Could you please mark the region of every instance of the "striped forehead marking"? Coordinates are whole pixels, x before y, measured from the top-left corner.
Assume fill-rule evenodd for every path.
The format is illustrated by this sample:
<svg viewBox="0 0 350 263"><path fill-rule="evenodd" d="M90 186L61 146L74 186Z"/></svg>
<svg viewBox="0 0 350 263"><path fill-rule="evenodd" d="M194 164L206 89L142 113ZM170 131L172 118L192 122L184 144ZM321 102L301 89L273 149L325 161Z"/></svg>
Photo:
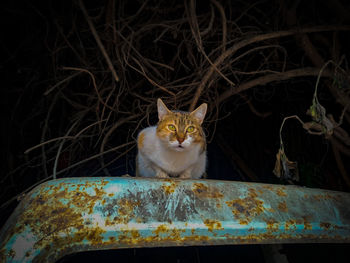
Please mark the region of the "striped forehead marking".
<svg viewBox="0 0 350 263"><path fill-rule="evenodd" d="M183 113L175 112L175 119L174 119L176 124L178 125L176 126L183 128L189 125L190 124L192 124L192 121L188 113Z"/></svg>

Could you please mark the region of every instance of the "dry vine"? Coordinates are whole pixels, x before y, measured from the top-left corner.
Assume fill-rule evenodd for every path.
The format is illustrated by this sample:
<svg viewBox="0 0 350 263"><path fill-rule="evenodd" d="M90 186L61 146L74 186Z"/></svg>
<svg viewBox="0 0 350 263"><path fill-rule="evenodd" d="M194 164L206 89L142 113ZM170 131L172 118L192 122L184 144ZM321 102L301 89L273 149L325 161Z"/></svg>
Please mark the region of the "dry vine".
<svg viewBox="0 0 350 263"><path fill-rule="evenodd" d="M43 115L41 140L25 151L25 162L22 169L35 166L36 178L27 189L21 189L15 194L19 196L38 183L49 179L70 176L102 175L114 176L109 167L135 148L135 139L139 130L155 123L155 98L162 97L169 106L173 108L193 110L200 102L207 102L210 106L206 126L216 127L222 105L238 94L256 116L266 117L272 113L260 113L254 106L247 91L254 88L299 77L316 76L324 63L297 67L287 59L290 48L282 41L286 38L304 42L303 46L308 56L314 56L318 52L309 53L312 47L306 47L305 41L310 33L345 32L350 31L350 26L339 25L333 26L297 27L291 21L289 29L271 31L253 17L261 13L258 4L240 3L245 12L238 12L229 2L214 0L207 7L193 0L189 1L165 3L161 1L155 6L149 1L144 1L134 10L128 6L128 1L109 0L105 6L97 4L90 6L80 0L72 3L70 22L62 20L60 16L55 17L55 40L50 43L52 54L52 83L42 94L42 104L49 105ZM339 153L350 154L349 145L344 145L345 141L339 139L343 134L339 128L339 134L332 139L335 155L341 168ZM330 85L336 101L348 106L349 96ZM322 77L334 79L349 77L345 71L335 76L331 71L325 71ZM2 182L22 176L18 169L14 169L2 178ZM348 121L349 107L344 112L344 120ZM311 60L324 62L321 58Z"/></svg>

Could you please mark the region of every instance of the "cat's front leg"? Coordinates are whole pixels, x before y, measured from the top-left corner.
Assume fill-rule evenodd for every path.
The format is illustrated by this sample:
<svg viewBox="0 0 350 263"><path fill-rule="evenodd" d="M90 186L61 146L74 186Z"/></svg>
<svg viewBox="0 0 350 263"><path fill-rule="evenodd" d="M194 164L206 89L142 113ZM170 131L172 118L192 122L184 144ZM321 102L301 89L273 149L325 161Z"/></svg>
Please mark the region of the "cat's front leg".
<svg viewBox="0 0 350 263"><path fill-rule="evenodd" d="M169 178L168 174L162 170L158 168L157 170L156 168L156 177L159 178Z"/></svg>
<svg viewBox="0 0 350 263"><path fill-rule="evenodd" d="M187 169L179 175L179 178L184 179L188 179L192 178L192 168L189 168Z"/></svg>

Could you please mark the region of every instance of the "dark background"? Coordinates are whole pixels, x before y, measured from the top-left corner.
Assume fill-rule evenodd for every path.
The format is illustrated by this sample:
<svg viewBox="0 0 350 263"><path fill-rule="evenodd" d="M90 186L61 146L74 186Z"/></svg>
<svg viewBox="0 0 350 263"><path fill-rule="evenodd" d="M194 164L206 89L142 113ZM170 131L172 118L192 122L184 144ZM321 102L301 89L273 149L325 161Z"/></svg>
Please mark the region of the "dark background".
<svg viewBox="0 0 350 263"><path fill-rule="evenodd" d="M350 117L350 91L348 62L350 3L344 0L296 1L271 0L255 1L85 1L86 16L79 1L50 1L1 1L0 15L1 19L0 62L1 82L1 159L0 226L18 204L17 198L40 182L56 177L134 175L136 150L135 139L140 129L157 123L156 100L160 96L171 109L188 110L192 104L208 103L209 109L204 126L208 142L208 178L298 185L343 191L350 191L350 140L348 136ZM317 99L326 111L314 131L321 133L314 136L295 119L288 119L283 127L282 136L286 157L297 164L298 168L273 174L277 153L280 148L279 131L284 117L296 115L307 124L313 120L306 112L312 106L318 71L329 60L333 61L326 68L318 86ZM326 134L325 121L333 118L333 130ZM299 70L299 76L287 75L292 70ZM211 64L216 63L217 71L211 72ZM101 42L103 49L96 43L96 38ZM104 152L115 147L120 147L109 152ZM29 148L40 145L26 153Z"/></svg>

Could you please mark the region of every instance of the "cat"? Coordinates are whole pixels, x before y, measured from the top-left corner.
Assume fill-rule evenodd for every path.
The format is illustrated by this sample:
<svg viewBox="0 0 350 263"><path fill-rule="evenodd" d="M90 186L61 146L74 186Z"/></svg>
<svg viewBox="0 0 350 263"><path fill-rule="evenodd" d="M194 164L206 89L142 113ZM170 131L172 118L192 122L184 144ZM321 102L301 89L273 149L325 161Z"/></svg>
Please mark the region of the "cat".
<svg viewBox="0 0 350 263"><path fill-rule="evenodd" d="M203 122L207 109L207 103L201 104L198 108L191 112L173 111L169 110L160 98L158 98L157 104L159 123L155 126L147 127L140 132L137 139L138 153L136 159L136 176L148 177L167 178L171 177L199 179L204 175L206 168L206 140L205 135L201 126Z"/></svg>

